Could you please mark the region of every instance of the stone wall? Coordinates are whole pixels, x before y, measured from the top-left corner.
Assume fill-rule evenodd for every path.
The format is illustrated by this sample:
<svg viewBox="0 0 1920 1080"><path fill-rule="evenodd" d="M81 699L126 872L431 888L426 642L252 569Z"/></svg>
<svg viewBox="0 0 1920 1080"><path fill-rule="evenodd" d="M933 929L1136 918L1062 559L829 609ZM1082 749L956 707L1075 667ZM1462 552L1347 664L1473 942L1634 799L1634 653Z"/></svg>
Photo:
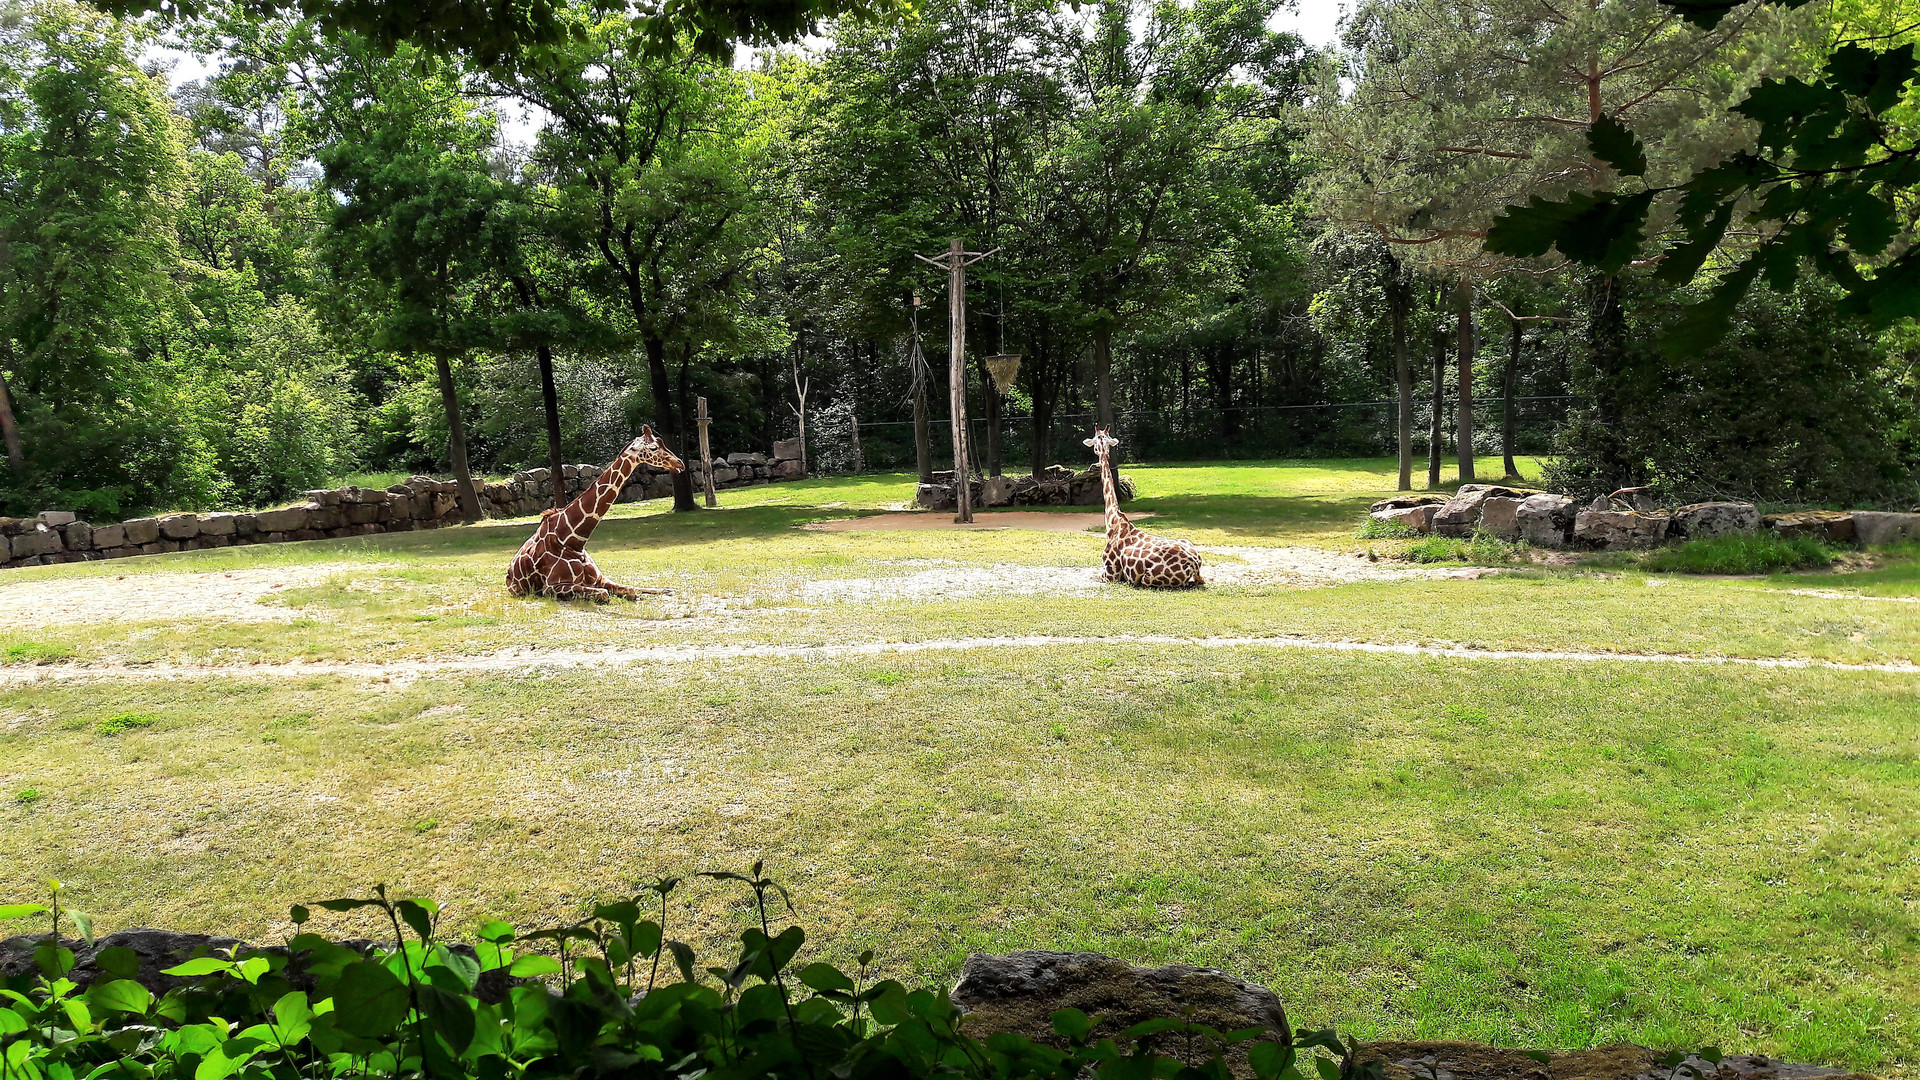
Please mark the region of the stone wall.
<svg viewBox="0 0 1920 1080"><path fill-rule="evenodd" d="M1537 546L1607 549L1645 549L1692 538L1770 531L1784 538L1807 537L1834 544L1881 545L1920 538L1920 513L1809 511L1763 516L1753 504L1736 502L1698 503L1671 509L1659 508L1643 489L1625 489L1580 508L1569 496L1527 489L1469 483L1450 496L1430 493L1404 495L1374 503L1371 518L1405 526L1416 532L1460 536L1481 532L1509 541L1526 541Z"/></svg>
<svg viewBox="0 0 1920 1080"><path fill-rule="evenodd" d="M970 483L970 505L975 509L1012 506L1104 506L1104 495L1098 470L1091 468L1079 473L1061 465L1054 465L1038 476L1027 474L972 479ZM934 483L919 485L916 495L917 506L930 510L951 510L956 509L952 469L933 473ZM1131 481L1123 476L1116 476L1117 497L1122 502L1131 501L1135 493Z"/></svg>
<svg viewBox="0 0 1920 1080"><path fill-rule="evenodd" d="M280 509L241 513L175 513L98 526L81 520L73 512L47 511L32 519L0 518L1 565L8 567L85 561L190 550L433 529L460 523L456 482L417 476L385 489L350 487L307 491L305 504ZM517 517L537 514L553 504L551 472L543 467L478 486L483 517ZM776 454L737 453L714 459L715 488L733 488L801 478L797 440L776 443ZM671 475L643 467L633 474L618 501L629 502L672 496ZM594 482L604 465L564 465L567 496L574 497ZM690 465L696 494L703 486L698 462Z"/></svg>

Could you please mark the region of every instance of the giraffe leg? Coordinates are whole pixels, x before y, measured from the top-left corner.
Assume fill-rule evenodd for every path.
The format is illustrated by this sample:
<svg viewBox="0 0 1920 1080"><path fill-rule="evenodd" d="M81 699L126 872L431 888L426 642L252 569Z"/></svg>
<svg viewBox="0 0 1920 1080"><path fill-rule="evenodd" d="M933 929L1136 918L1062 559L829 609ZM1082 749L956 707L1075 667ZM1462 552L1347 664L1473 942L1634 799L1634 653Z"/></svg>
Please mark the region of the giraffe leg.
<svg viewBox="0 0 1920 1080"><path fill-rule="evenodd" d="M673 591L669 589L633 587L617 583L606 577L584 552L579 557L579 561L584 563L583 580L616 596L632 601L643 595L669 595Z"/></svg>

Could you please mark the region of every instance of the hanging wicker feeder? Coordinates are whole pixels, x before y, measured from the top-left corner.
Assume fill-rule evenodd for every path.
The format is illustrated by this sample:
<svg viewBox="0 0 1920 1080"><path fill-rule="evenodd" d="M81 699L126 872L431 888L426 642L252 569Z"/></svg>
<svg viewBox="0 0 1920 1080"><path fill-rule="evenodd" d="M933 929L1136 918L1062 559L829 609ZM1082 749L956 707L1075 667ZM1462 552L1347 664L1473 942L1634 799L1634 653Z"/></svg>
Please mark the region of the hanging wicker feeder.
<svg viewBox="0 0 1920 1080"><path fill-rule="evenodd" d="M995 354L984 357L984 363L1000 394L1004 396L1012 389L1021 361L1021 354Z"/></svg>

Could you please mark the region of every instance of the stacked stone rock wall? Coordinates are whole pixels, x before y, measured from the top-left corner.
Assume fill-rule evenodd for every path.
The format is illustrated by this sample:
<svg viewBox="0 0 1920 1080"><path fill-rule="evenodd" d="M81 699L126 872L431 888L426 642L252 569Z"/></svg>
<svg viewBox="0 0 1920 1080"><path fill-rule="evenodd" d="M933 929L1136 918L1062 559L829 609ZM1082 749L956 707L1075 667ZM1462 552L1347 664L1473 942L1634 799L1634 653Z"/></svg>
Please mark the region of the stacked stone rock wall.
<svg viewBox="0 0 1920 1080"><path fill-rule="evenodd" d="M85 561L190 550L433 529L461 523L456 482L417 476L385 489L349 487L308 491L303 505L255 512L174 513L97 526L81 520L71 511L47 511L32 519L0 518L0 564L9 567ZM735 488L801 477L797 439L775 443L775 454L737 453L713 460L715 488ZM552 505L553 493L549 469L534 469L476 488L484 517L516 517L536 514ZM649 469L637 470L618 498L622 503L672 496L671 474ZM567 465L563 469L569 499L591 486L604 465ZM700 464L691 463L696 491L701 488Z"/></svg>
<svg viewBox="0 0 1920 1080"><path fill-rule="evenodd" d="M1566 495L1490 485L1468 484L1451 496L1435 494L1404 495L1374 503L1370 517L1424 533L1458 536L1485 533L1507 541L1525 541L1538 546L1629 550L1653 548L1672 541L1768 531L1784 538L1811 538L1834 544L1881 545L1920 538L1920 513L1809 511L1763 516L1752 503L1708 501L1663 511L1643 489L1622 490L1582 508Z"/></svg>
<svg viewBox="0 0 1920 1080"><path fill-rule="evenodd" d="M1054 465L1038 476L1029 474L971 479L970 504L974 509L1013 506L1104 506L1104 495L1098 469L1091 469L1078 473L1064 466ZM953 471L946 470L933 473L934 483L918 485L916 505L929 510L955 510ZM1131 481L1123 476L1116 476L1117 496L1122 503L1131 501L1135 493Z"/></svg>

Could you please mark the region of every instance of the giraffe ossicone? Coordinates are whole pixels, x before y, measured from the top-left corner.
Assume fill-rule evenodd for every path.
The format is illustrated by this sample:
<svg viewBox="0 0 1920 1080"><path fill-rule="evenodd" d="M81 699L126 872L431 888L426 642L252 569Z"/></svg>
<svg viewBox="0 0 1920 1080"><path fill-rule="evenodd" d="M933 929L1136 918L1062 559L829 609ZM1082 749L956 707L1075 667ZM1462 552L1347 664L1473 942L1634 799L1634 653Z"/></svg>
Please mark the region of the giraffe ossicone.
<svg viewBox="0 0 1920 1080"><path fill-rule="evenodd" d="M1104 565L1106 581L1122 581L1135 586L1154 588L1185 588L1203 585L1200 554L1190 540L1152 536L1138 529L1120 509L1109 451L1118 443L1106 429L1097 427L1093 437L1082 441L1095 451L1100 471L1105 501L1106 539Z"/></svg>
<svg viewBox="0 0 1920 1080"><path fill-rule="evenodd" d="M603 603L616 596L631 600L643 595L671 592L665 589L637 588L616 583L604 576L584 550L594 528L613 505L632 473L642 464L678 474L686 465L662 444L649 426L643 426L642 432L598 477L595 482L564 508L545 511L533 535L521 547L507 570L506 585L514 596L543 595L561 599L587 599Z"/></svg>

